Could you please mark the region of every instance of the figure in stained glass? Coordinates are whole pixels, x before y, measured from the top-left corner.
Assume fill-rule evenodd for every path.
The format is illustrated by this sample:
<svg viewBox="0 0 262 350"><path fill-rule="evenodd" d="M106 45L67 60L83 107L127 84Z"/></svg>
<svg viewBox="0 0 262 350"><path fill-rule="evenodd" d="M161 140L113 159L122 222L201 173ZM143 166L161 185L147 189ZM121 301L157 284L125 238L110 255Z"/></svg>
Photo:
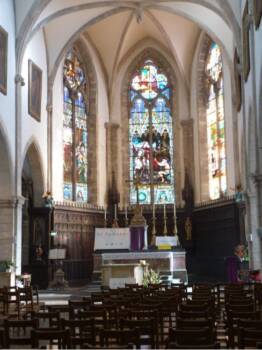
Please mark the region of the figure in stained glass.
<svg viewBox="0 0 262 350"><path fill-rule="evenodd" d="M86 106L84 96L86 93L86 81L84 72L81 66L81 63L74 51L70 51L65 59L64 68L64 123L63 137L64 143L64 199L68 200L87 201L87 168L88 163L87 161L88 147L87 140L88 136L87 129L87 121Z"/></svg>
<svg viewBox="0 0 262 350"><path fill-rule="evenodd" d="M206 65L206 85L208 90L207 117L207 134L208 152L209 174L209 190L211 199L216 199L225 194L227 189L226 180L226 159L224 125L224 111L223 88L222 60L220 48L216 43L212 43L209 50Z"/></svg>
<svg viewBox="0 0 262 350"><path fill-rule="evenodd" d="M131 183L139 179L140 184L138 189L140 202L147 203L161 203L161 196L156 192L151 190L152 186L166 186L163 190L168 202L174 203L174 184L173 161L173 129L171 111L169 107L171 103L170 99L171 97L170 88L167 77L153 61L148 58L135 73L131 82L129 97L131 105L129 124L130 156L130 199L131 203L135 203L135 186Z"/></svg>

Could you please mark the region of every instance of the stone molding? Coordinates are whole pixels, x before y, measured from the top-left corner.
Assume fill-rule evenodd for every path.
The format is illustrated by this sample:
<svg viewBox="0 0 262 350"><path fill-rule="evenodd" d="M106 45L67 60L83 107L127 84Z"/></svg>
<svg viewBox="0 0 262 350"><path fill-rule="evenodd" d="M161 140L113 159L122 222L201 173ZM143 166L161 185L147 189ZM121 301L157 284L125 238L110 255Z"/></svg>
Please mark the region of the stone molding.
<svg viewBox="0 0 262 350"><path fill-rule="evenodd" d="M19 197L13 197L13 199L0 200L0 208L17 208L22 207L26 200L27 199L22 196L17 196Z"/></svg>

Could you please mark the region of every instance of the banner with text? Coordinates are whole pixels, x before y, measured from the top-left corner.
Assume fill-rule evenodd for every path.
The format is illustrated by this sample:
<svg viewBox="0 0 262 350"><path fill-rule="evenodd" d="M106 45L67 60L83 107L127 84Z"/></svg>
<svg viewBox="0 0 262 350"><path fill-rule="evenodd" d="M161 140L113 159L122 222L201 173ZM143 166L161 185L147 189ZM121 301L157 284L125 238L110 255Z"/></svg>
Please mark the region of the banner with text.
<svg viewBox="0 0 262 350"><path fill-rule="evenodd" d="M94 250L126 249L130 249L130 233L129 228L96 228L95 231L95 241Z"/></svg>

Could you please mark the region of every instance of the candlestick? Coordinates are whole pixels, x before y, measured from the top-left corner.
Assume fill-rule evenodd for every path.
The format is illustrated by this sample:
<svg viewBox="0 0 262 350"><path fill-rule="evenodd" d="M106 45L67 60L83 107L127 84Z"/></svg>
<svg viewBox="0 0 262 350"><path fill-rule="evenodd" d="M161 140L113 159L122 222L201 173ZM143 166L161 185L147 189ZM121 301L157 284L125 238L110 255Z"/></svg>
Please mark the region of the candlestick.
<svg viewBox="0 0 262 350"><path fill-rule="evenodd" d="M127 204L125 204L125 218L127 221L128 216L127 218Z"/></svg>
<svg viewBox="0 0 262 350"><path fill-rule="evenodd" d="M117 219L117 204L114 204L114 217L116 221Z"/></svg>
<svg viewBox="0 0 262 350"><path fill-rule="evenodd" d="M107 225L107 210L105 206L104 215L104 226L106 229Z"/></svg>
<svg viewBox="0 0 262 350"><path fill-rule="evenodd" d="M163 233L165 237L167 234L167 221L166 218L167 220L166 215L166 207L164 203L164 226Z"/></svg>
<svg viewBox="0 0 262 350"><path fill-rule="evenodd" d="M152 215L154 219L155 217L155 204L153 204L153 215Z"/></svg>

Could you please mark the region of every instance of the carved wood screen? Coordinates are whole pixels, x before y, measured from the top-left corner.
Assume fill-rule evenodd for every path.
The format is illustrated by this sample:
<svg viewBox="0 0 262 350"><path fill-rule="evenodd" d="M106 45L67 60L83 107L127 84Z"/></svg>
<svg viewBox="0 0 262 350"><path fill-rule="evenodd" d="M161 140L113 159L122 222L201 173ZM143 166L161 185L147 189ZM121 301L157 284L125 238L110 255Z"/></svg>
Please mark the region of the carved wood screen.
<svg viewBox="0 0 262 350"><path fill-rule="evenodd" d="M66 258L63 263L63 268L65 273L65 277L71 284L89 280L91 277L93 269L93 258L94 236L95 227L103 227L103 214L101 210L93 208L88 208L66 205L62 205L56 205L54 211L54 230L57 234L52 237L51 244L52 247L61 247L66 249Z"/></svg>

